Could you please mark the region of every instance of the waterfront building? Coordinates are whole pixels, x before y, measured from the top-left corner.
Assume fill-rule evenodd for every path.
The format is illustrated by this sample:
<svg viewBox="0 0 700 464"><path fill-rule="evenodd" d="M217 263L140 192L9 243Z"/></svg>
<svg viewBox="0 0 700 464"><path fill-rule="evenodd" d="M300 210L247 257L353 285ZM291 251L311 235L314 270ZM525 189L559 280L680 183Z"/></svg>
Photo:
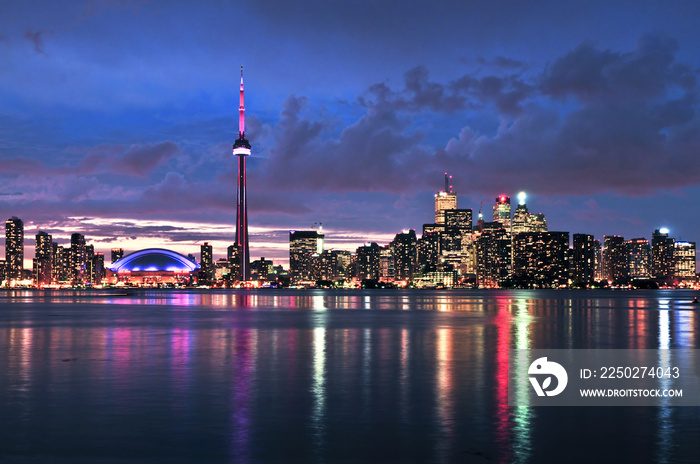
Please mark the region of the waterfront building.
<svg viewBox="0 0 700 464"><path fill-rule="evenodd" d="M513 240L513 271L515 283L519 285L542 288L543 287L559 287L568 285L569 267L569 232L526 232L515 236Z"/></svg>
<svg viewBox="0 0 700 464"><path fill-rule="evenodd" d="M384 282L390 282L394 281L396 273L396 267L395 252L392 243L380 248L380 280Z"/></svg>
<svg viewBox="0 0 700 464"><path fill-rule="evenodd" d="M624 238L620 236L608 236L604 236L603 263L605 270L605 278L611 283L618 284L623 284L629 281L627 254L627 249Z"/></svg>
<svg viewBox="0 0 700 464"><path fill-rule="evenodd" d="M170 250L165 249L152 248L137 251L125 256L107 267L108 271L108 280L112 283L117 283L150 286L150 285L173 284L188 285L194 282L201 266L192 260Z"/></svg>
<svg viewBox="0 0 700 464"><path fill-rule="evenodd" d="M93 285L97 286L102 284L105 278L106 272L104 262L104 253L99 252L94 254L91 260L92 265L91 268L90 280Z"/></svg>
<svg viewBox="0 0 700 464"><path fill-rule="evenodd" d="M293 282L313 280L312 271L312 255L323 253L323 244L324 236L316 230L298 231L291 230L289 235L290 271Z"/></svg>
<svg viewBox="0 0 700 464"><path fill-rule="evenodd" d="M519 203L513 215L512 228L513 236L523 232L547 232L547 224L543 213L534 214L529 212L525 202L526 198L525 192L519 192L518 197Z"/></svg>
<svg viewBox="0 0 700 464"><path fill-rule="evenodd" d="M357 276L360 280L379 280L380 260L380 246L375 242L371 242L357 248L356 254Z"/></svg>
<svg viewBox="0 0 700 464"><path fill-rule="evenodd" d="M5 221L5 279L9 282L23 279L24 259L24 225L22 220L13 216Z"/></svg>
<svg viewBox="0 0 700 464"><path fill-rule="evenodd" d="M87 261L85 237L79 233L75 233L71 235L70 262L70 278L73 284L81 284L85 283L86 279Z"/></svg>
<svg viewBox="0 0 700 464"><path fill-rule="evenodd" d="M39 231L35 237L35 255L33 269L33 276L35 284L39 286L48 285L52 283L53 253L52 236L44 231Z"/></svg>
<svg viewBox="0 0 700 464"><path fill-rule="evenodd" d="M627 257L629 278L632 280L639 279L649 279L651 276L651 248L648 240L644 238L636 238L628 240L626 243L627 251Z"/></svg>
<svg viewBox="0 0 700 464"><path fill-rule="evenodd" d="M595 239L593 235L583 234L573 234L572 265L571 279L576 286L585 287L594 283L595 277L596 255Z"/></svg>
<svg viewBox="0 0 700 464"><path fill-rule="evenodd" d="M412 229L408 230L404 230L400 233L396 235L391 245L394 255L394 279L398 280L410 282L413 278L415 270L417 258L417 240L415 230Z"/></svg>
<svg viewBox="0 0 700 464"><path fill-rule="evenodd" d="M696 242L679 241L674 242L674 275L676 284L687 283L694 283L697 281L696 268Z"/></svg>
<svg viewBox="0 0 700 464"><path fill-rule="evenodd" d="M417 242L417 272L424 273L436 268L439 262L440 252L440 240L441 236L440 232L434 231L426 232L424 231L421 237Z"/></svg>
<svg viewBox="0 0 700 464"><path fill-rule="evenodd" d="M215 272L213 256L213 247L207 242L206 242L200 246L200 268L199 272L198 283L206 285L212 284L214 280Z"/></svg>
<svg viewBox="0 0 700 464"><path fill-rule="evenodd" d="M479 286L488 288L502 286L512 279L512 244L509 234L506 229L498 224L499 228L491 228L483 231L476 241L476 279Z"/></svg>
<svg viewBox="0 0 700 464"><path fill-rule="evenodd" d="M660 285L672 285L674 278L675 267L674 256L674 239L670 237L667 229L658 229L653 232L651 246L652 260L651 264L652 276Z"/></svg>
<svg viewBox="0 0 700 464"><path fill-rule="evenodd" d="M124 249L122 248L112 248L111 251L111 263L113 263L120 259L124 256Z"/></svg>

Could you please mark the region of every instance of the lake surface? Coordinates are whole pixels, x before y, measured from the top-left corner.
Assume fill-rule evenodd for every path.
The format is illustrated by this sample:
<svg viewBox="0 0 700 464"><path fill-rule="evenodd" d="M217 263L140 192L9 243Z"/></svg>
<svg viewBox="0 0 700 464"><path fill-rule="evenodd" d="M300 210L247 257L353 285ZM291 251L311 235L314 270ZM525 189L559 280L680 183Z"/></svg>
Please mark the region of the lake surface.
<svg viewBox="0 0 700 464"><path fill-rule="evenodd" d="M64 463L373 462L575 463L626 462L645 463L700 462L700 407L509 407L507 387L510 348L699 348L700 319L691 302L697 291L534 291L279 290L231 291L0 292L0 462Z"/></svg>

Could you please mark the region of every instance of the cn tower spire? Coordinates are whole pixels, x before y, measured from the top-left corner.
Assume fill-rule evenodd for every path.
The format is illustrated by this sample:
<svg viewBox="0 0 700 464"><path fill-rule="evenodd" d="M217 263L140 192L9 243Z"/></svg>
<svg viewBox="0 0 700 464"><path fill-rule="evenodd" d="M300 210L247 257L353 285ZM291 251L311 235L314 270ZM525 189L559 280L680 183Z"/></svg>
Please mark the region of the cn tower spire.
<svg viewBox="0 0 700 464"><path fill-rule="evenodd" d="M234 270L235 278L242 282L250 280L250 263L248 237L247 204L246 165L246 157L251 154L251 145L245 137L245 124L244 115L245 111L244 102L243 68L241 65L240 95L239 116L239 135L233 146L233 155L238 157L239 164L238 173L237 206L236 233L234 246L235 252L235 257L231 257Z"/></svg>
<svg viewBox="0 0 700 464"><path fill-rule="evenodd" d="M239 120L239 139L245 139L245 116L244 97L244 93L243 70L243 66L241 66L240 92Z"/></svg>

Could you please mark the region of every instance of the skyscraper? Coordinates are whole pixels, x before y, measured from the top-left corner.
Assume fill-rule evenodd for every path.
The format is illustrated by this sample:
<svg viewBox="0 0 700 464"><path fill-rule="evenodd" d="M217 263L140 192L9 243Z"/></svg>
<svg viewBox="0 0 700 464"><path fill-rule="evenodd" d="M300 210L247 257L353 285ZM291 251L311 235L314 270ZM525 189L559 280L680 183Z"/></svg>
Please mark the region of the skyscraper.
<svg viewBox="0 0 700 464"><path fill-rule="evenodd" d="M676 283L686 282L687 283L692 283L696 281L696 242L676 241L674 244L674 260L675 264L674 275Z"/></svg>
<svg viewBox="0 0 700 464"><path fill-rule="evenodd" d="M631 239L626 242L628 258L629 278L632 279L648 279L650 276L651 251L648 239L642 238L634 238L636 239Z"/></svg>
<svg viewBox="0 0 700 464"><path fill-rule="evenodd" d="M512 224L512 233L514 236L523 232L547 232L547 227L546 220L543 213L534 214L529 212L525 202L526 198L525 192L520 192L518 195L518 205L513 215Z"/></svg>
<svg viewBox="0 0 700 464"><path fill-rule="evenodd" d="M323 251L323 242L324 236L315 230L308 231L290 231L289 237L290 269L291 276L294 281L307 280L312 279L312 270L313 254L321 255Z"/></svg>
<svg viewBox="0 0 700 464"><path fill-rule="evenodd" d="M248 235L247 206L246 167L246 157L251 154L251 145L245 137L244 98L243 67L241 67L240 94L239 117L239 135L233 146L233 155L239 157L237 201L237 209L235 245L237 249L236 257L238 265L235 268L238 274L234 277L241 281L246 281L250 279L250 265Z"/></svg>
<svg viewBox="0 0 700 464"><path fill-rule="evenodd" d="M627 247L624 238L620 236L609 236L605 235L603 245L603 263L605 270L605 276L608 281L617 284L627 283L629 279L628 268L628 260Z"/></svg>
<svg viewBox="0 0 700 464"><path fill-rule="evenodd" d="M23 221L14 216L7 220L5 226L6 230L5 237L6 269L6 279L9 281L23 279L24 241L24 234Z"/></svg>
<svg viewBox="0 0 700 464"><path fill-rule="evenodd" d="M36 285L49 285L52 281L52 273L53 255L52 236L40 230L36 235L35 255L34 264L34 277Z"/></svg>
<svg viewBox="0 0 700 464"><path fill-rule="evenodd" d="M573 234L573 256L571 273L572 281L578 286L585 287L594 283L595 276L596 254L594 235L582 234Z"/></svg>
<svg viewBox="0 0 700 464"><path fill-rule="evenodd" d="M214 267L213 254L213 247L206 242L200 246L200 263L201 267L199 271L199 283L210 284L213 280L215 271Z"/></svg>
<svg viewBox="0 0 700 464"><path fill-rule="evenodd" d="M671 284L674 276L675 267L674 258L674 239L669 236L668 229L658 229L653 232L651 245L652 257L652 276L659 284Z"/></svg>
<svg viewBox="0 0 700 464"><path fill-rule="evenodd" d="M499 222L506 231L509 237L511 233L511 210L510 197L504 195L500 195L502 196L496 197L495 204L493 208L493 222Z"/></svg>
<svg viewBox="0 0 700 464"><path fill-rule="evenodd" d="M362 280L378 280L380 272L380 260L381 250L379 246L376 242L371 242L357 248L356 254L357 258L357 277Z"/></svg>
<svg viewBox="0 0 700 464"><path fill-rule="evenodd" d="M513 239L513 270L516 282L522 282L530 286L541 287L556 287L568 284L569 264L569 232L526 232L518 235Z"/></svg>
<svg viewBox="0 0 700 464"><path fill-rule="evenodd" d="M111 262L113 263L120 259L124 256L124 249L122 248L112 248L111 251Z"/></svg>
<svg viewBox="0 0 700 464"><path fill-rule="evenodd" d="M417 240L415 230L405 230L395 236L392 246L394 253L394 276L396 280L401 280L412 281L414 276L415 269L417 258Z"/></svg>
<svg viewBox="0 0 700 464"><path fill-rule="evenodd" d="M71 235L70 262L70 277L73 281L73 283L84 283L86 279L86 261L87 261L85 237L79 233L75 233Z"/></svg>
<svg viewBox="0 0 700 464"><path fill-rule="evenodd" d="M445 224L445 210L452 210L457 208L457 195L452 190L450 183L451 176L445 173L445 190L439 192L435 194L435 224Z"/></svg>

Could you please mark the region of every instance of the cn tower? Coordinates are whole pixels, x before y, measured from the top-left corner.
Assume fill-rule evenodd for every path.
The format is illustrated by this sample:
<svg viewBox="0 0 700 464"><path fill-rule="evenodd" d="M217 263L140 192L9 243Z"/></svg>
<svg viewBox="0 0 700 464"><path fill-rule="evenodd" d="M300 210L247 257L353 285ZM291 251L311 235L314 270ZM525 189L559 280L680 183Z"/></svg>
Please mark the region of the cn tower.
<svg viewBox="0 0 700 464"><path fill-rule="evenodd" d="M233 145L233 155L238 156L239 162L238 175L237 206L236 229L235 244L237 251L236 257L237 263L237 279L241 281L248 281L250 278L250 265L248 235L247 206L246 171L246 157L251 154L251 145L245 137L245 119L243 72L243 68L241 65L240 97L239 116L239 134L237 139Z"/></svg>

